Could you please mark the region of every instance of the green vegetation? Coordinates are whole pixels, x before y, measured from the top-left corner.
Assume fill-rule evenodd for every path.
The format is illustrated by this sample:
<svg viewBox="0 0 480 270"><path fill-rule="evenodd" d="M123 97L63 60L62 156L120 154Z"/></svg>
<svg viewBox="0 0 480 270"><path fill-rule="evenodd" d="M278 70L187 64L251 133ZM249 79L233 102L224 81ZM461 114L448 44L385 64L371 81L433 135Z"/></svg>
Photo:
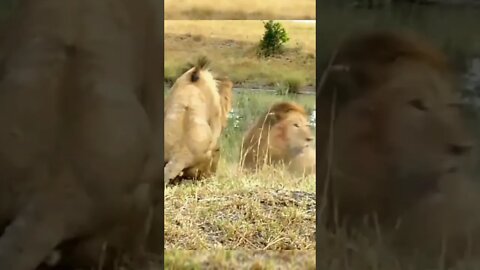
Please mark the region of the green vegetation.
<svg viewBox="0 0 480 270"><path fill-rule="evenodd" d="M259 56L268 57L281 53L283 48L283 44L287 42L289 39L288 35L285 29L281 24L281 23L270 20L270 21L264 23L265 32L262 39L260 40L258 52Z"/></svg>

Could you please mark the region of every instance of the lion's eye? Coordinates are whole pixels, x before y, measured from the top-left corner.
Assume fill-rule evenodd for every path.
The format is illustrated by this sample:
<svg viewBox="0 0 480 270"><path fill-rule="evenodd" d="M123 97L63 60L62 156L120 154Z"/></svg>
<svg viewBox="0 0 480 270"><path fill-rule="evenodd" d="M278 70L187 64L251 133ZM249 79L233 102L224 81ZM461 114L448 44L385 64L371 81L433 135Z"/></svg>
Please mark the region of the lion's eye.
<svg viewBox="0 0 480 270"><path fill-rule="evenodd" d="M297 128L299 128L300 127L298 123L296 123L293 125Z"/></svg>
<svg viewBox="0 0 480 270"><path fill-rule="evenodd" d="M410 105L417 109L422 111L426 111L427 109L427 107L424 102L420 99L414 99L409 102Z"/></svg>

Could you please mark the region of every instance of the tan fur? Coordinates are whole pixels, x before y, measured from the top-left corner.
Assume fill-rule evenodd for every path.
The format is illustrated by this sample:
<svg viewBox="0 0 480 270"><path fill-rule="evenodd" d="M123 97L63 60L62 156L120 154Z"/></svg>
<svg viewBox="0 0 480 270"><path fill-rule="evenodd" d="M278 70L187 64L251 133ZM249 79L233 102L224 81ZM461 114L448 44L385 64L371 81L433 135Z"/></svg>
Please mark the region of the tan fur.
<svg viewBox="0 0 480 270"><path fill-rule="evenodd" d="M188 179L192 180L206 178L213 176L216 173L220 156L220 149L217 143L216 149L212 153L212 157L200 161L196 164L183 170L183 174L175 178L175 182ZM219 87L220 100L222 111L221 115L222 125L222 131L227 127L228 119L228 113L232 110L233 96L233 90L232 92L233 83L227 78L223 78L219 80Z"/></svg>
<svg viewBox="0 0 480 270"><path fill-rule="evenodd" d="M303 175L308 175L315 174L316 172L316 150L314 145L313 144L309 146L305 148L304 148L302 152L292 158L290 164L288 164L288 167L289 171L299 173Z"/></svg>
<svg viewBox="0 0 480 270"><path fill-rule="evenodd" d="M206 68L206 59L202 58L197 65L180 76L173 85L170 95L166 99L165 106L164 127L165 131L164 146L164 156L166 164L164 171L166 185L177 176L185 169L211 159L213 151L218 147L218 140L225 123L224 108L223 108L218 86L219 82L214 77ZM191 80L194 76L198 79L195 81Z"/></svg>
<svg viewBox="0 0 480 270"><path fill-rule="evenodd" d="M1 47L2 73L0 79L0 220L2 234L0 240L0 269L19 270L34 270L57 246L62 252L62 256L77 261L74 267L97 268L99 256L96 252L90 256L76 256L73 251L94 239L111 243L107 250L122 253L140 250L145 235L144 224L150 203L149 183L139 181L154 140L153 133L161 129L160 123L162 82L158 75L162 65L158 23L153 12L156 8L147 1L108 0L61 1L55 0L47 1L19 0L18 12L14 14ZM106 263L111 262L113 258L108 257Z"/></svg>
<svg viewBox="0 0 480 270"><path fill-rule="evenodd" d="M409 34L390 32L374 32L352 37L341 46L333 65L334 69L329 72L325 87L319 94L317 106L322 109L317 112L319 133L323 135L319 144L321 161L319 170L323 173L317 178L321 186L321 194L327 194L329 205L326 217L328 226L346 225L358 226L368 214L370 227L374 214L381 228L392 228L403 215L412 222L409 213L425 200L450 191L442 185L441 178L455 183L466 170L471 157L470 152L473 146L471 134L466 128L458 107L458 91L444 56L425 42ZM333 146L329 145L329 126L333 118ZM328 171L331 175L330 182L325 181ZM423 222L430 224L427 217ZM337 210L338 220L334 217ZM330 114L334 105L334 114ZM332 146L331 154L328 146Z"/></svg>
<svg viewBox="0 0 480 270"><path fill-rule="evenodd" d="M258 169L267 164L274 164L283 163L288 166L292 172L304 172L311 173L315 170L308 169L315 166L315 154L312 155L313 145L313 136L308 121L306 113L303 107L293 102L280 102L272 105L270 109L263 115L256 122L246 133L243 139L241 150L241 162L244 168L251 169Z"/></svg>

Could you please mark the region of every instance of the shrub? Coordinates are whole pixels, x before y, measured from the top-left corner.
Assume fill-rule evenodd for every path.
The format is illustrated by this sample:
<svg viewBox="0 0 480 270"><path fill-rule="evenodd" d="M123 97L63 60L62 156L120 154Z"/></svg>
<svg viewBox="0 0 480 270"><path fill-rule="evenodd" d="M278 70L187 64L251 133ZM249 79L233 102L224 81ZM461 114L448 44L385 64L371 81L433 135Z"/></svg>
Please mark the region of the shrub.
<svg viewBox="0 0 480 270"><path fill-rule="evenodd" d="M268 57L272 56L281 52L284 43L286 43L289 39L286 31L280 23L269 20L268 22L264 22L264 26L265 30L262 40L260 41L258 54L261 56Z"/></svg>

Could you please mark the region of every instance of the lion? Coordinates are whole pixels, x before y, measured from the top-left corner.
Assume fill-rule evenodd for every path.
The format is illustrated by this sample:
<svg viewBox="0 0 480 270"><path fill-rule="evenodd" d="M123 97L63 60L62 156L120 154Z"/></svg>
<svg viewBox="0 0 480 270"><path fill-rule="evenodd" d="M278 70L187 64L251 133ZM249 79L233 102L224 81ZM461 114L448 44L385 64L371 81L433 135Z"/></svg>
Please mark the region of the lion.
<svg viewBox="0 0 480 270"><path fill-rule="evenodd" d="M307 115L303 107L296 103L288 101L274 103L247 131L242 141L241 150L241 164L243 168L257 170L267 164L278 164L282 163L288 166L290 171L296 173L309 174L314 172L315 164L315 159L314 138L311 131Z"/></svg>
<svg viewBox="0 0 480 270"><path fill-rule="evenodd" d="M212 163L213 154L218 148L218 143L222 130L226 126L228 110L231 109L230 94L232 83L227 81L216 80L211 72L207 69L208 61L205 57L200 57L196 65L181 75L175 82L165 103L164 128L165 132L164 145L164 157L166 164L164 168L165 186L187 169L187 175L190 169L205 163Z"/></svg>
<svg viewBox="0 0 480 270"><path fill-rule="evenodd" d="M157 74L163 67L157 17L151 0L130 1L92 0L78 1L46 1L24 0L19 2L1 46L0 107L0 238L0 269L33 270L58 248L63 258L72 258L72 267L97 268L104 242L108 242L107 253L118 254L140 252L147 233L144 229L152 202L150 198L150 183L140 181L147 161L151 155L155 134L160 130L162 98L162 81ZM101 244L84 256L77 252L96 239ZM110 266L116 257L107 256L105 263Z"/></svg>
<svg viewBox="0 0 480 270"><path fill-rule="evenodd" d="M212 153L212 157L200 161L196 164L184 169L181 175L177 176L175 179L176 182L184 180L193 180L207 178L213 176L216 172L218 167L218 163L220 158L220 148L218 144L217 144ZM228 113L232 110L233 96L233 90L232 92L233 84L227 77L219 79L219 90L221 107L222 109L221 114L222 128L222 132L227 127L228 121Z"/></svg>
<svg viewBox="0 0 480 270"><path fill-rule="evenodd" d="M298 173L302 175L312 175L316 173L316 150L313 144L311 144L304 148L303 151L293 157L288 165L288 170L292 172Z"/></svg>
<svg viewBox="0 0 480 270"><path fill-rule="evenodd" d="M446 58L438 49L411 33L387 31L375 31L351 37L342 44L334 57L323 86L317 98L319 139L317 143L321 160L319 170L323 173L318 178L323 196L327 202L327 213L323 217L328 227L333 229L343 226L351 228L367 225L390 229L394 228L403 217L407 217L423 201L449 191L441 182L448 181L454 184L466 178L459 176L469 172L474 144L471 132L466 126L461 113L460 93Z"/></svg>

